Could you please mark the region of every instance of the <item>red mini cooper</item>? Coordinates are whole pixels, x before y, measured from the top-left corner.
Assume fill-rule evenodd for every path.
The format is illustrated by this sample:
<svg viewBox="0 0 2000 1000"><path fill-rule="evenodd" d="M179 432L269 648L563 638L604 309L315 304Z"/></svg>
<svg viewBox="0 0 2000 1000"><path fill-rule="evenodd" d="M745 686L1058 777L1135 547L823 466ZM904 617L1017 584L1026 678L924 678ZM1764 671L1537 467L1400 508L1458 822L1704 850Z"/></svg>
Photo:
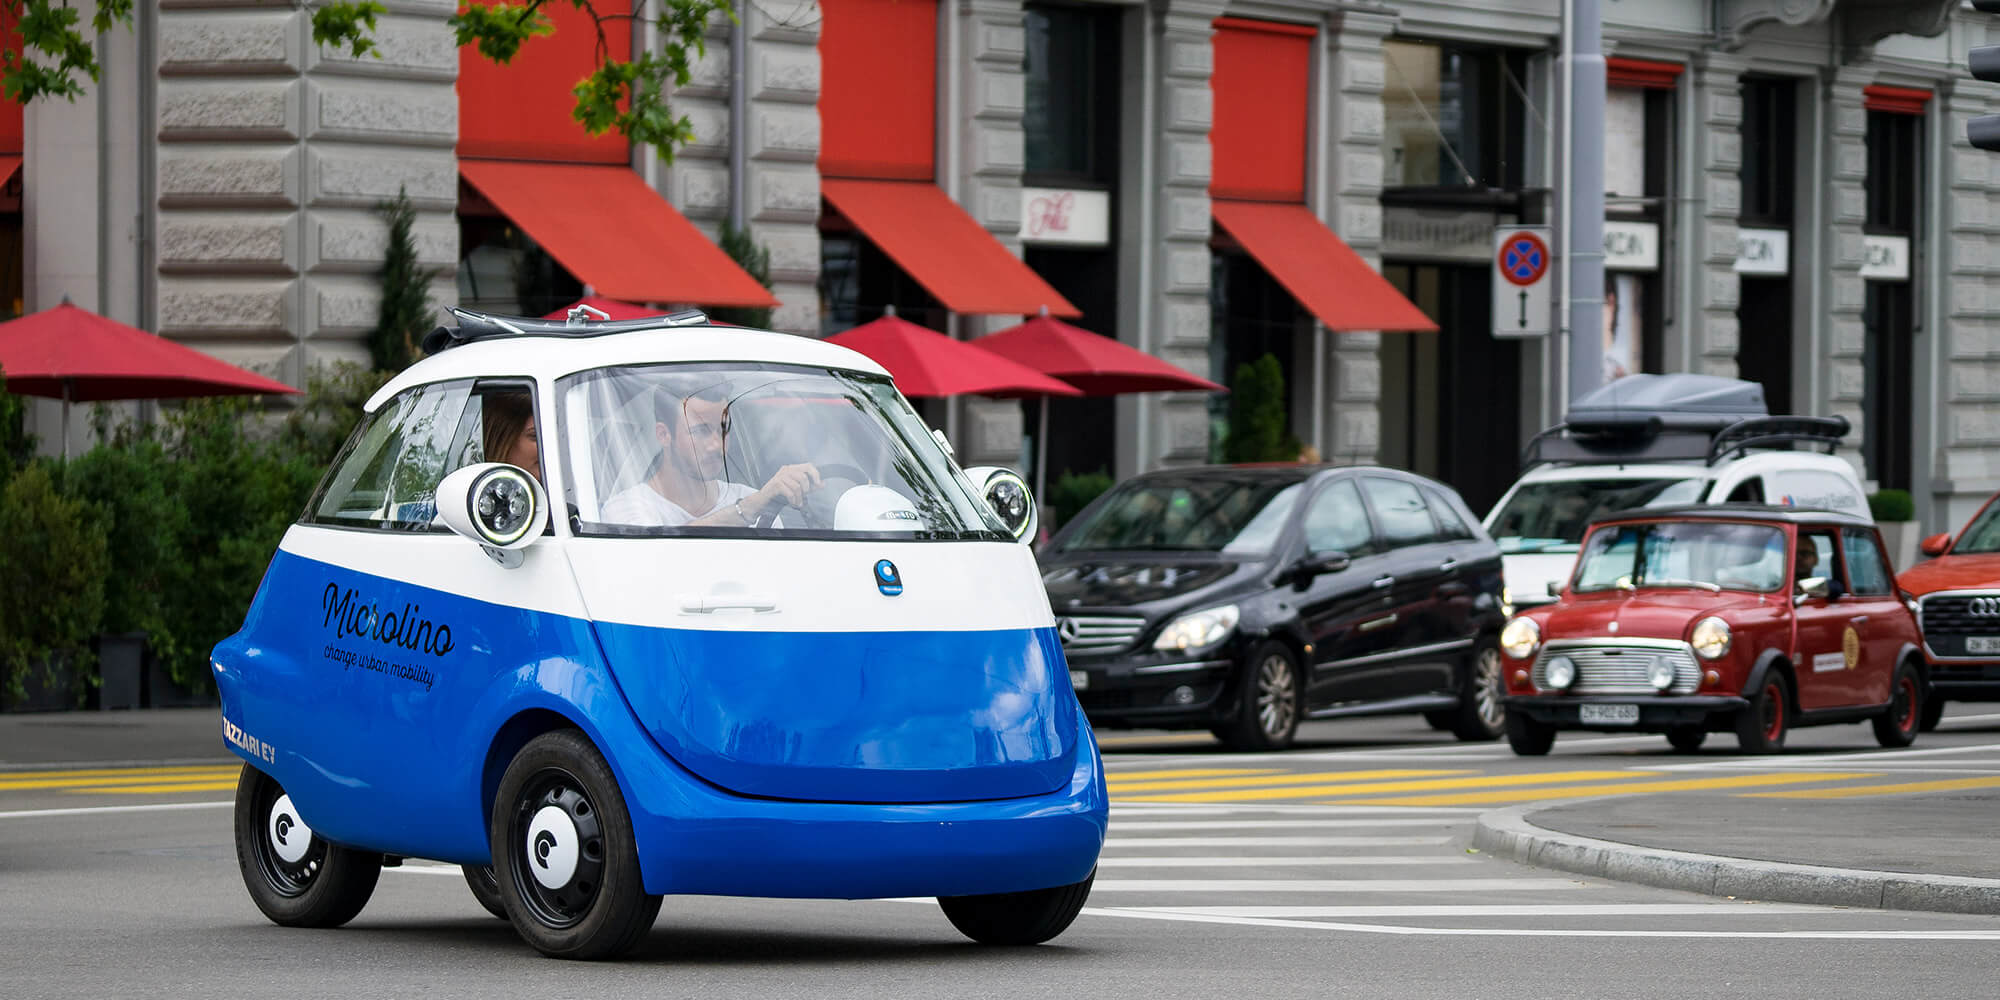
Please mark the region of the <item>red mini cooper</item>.
<svg viewBox="0 0 2000 1000"><path fill-rule="evenodd" d="M1883 747L1907 747L1917 735L1926 685L1916 622L1898 594L1877 528L1866 519L1839 513L1753 505L1711 505L1634 511L1594 522L1583 541L1576 567L1558 602L1521 613L1502 630L1508 738L1518 755L1546 755L1561 729L1661 732L1681 752L1698 749L1709 732L1733 731L1745 753L1776 752L1793 726L1870 720Z"/></svg>

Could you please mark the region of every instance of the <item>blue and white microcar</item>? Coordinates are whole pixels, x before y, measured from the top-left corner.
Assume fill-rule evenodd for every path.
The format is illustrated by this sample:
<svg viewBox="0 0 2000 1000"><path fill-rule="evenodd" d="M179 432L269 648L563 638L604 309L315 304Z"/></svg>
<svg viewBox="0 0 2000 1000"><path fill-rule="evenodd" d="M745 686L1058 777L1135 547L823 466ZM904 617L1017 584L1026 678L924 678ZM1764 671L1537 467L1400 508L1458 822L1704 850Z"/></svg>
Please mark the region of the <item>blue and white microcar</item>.
<svg viewBox="0 0 2000 1000"><path fill-rule="evenodd" d="M1085 904L1106 830L1107 800L1099 750L1075 697L1031 550L1035 508L1019 478L1001 469L961 470L875 362L814 339L709 325L699 313L621 322L545 322L456 311L459 325L432 332L425 357L383 387L273 559L241 631L213 651L226 742L247 761L234 807L237 857L252 900L279 925L332 927L358 915L384 867L417 857L462 865L475 897L545 955L613 957L644 939L666 894L824 898L937 897L952 924L977 942L1032 945L1059 935Z"/></svg>

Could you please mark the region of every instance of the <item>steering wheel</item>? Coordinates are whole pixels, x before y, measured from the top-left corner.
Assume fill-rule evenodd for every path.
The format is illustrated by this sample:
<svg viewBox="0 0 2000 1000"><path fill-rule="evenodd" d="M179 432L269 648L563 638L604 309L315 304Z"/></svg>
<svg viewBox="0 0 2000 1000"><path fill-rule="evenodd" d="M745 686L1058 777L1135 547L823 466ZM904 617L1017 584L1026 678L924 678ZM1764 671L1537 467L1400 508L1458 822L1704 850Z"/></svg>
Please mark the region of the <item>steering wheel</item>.
<svg viewBox="0 0 2000 1000"><path fill-rule="evenodd" d="M833 507L838 498L837 494L823 503L815 503L813 498L822 494L830 480L840 479L855 485L870 482L870 477L858 467L846 464L827 464L813 463L821 477L821 486L808 495L803 505L793 505L785 501L780 502L797 511L803 527L814 530L824 530L832 527ZM760 529L768 526L771 517L775 515L759 518L755 526Z"/></svg>

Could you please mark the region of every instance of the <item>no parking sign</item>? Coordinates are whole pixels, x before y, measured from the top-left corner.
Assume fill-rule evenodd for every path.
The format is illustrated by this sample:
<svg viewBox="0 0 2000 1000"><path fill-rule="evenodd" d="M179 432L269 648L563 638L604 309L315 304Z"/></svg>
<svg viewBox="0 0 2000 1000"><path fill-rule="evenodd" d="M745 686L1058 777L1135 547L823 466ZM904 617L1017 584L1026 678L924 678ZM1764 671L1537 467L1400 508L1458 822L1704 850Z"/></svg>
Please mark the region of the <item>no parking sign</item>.
<svg viewBox="0 0 2000 1000"><path fill-rule="evenodd" d="M1535 226L1503 226L1496 229L1494 258L1495 278L1492 282L1492 325L1495 338L1521 338L1545 336L1551 332L1551 285L1550 270L1554 260L1549 247L1550 228Z"/></svg>

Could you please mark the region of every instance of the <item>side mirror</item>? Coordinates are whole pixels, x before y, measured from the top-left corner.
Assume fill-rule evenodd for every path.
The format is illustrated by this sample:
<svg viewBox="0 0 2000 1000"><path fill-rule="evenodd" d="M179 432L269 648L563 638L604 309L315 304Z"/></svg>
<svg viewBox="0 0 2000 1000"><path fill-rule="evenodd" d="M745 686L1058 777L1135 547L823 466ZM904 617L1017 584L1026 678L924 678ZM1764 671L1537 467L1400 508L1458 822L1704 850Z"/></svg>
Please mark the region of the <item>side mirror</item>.
<svg viewBox="0 0 2000 1000"><path fill-rule="evenodd" d="M1347 553L1338 551L1321 551L1309 553L1294 566L1295 579L1302 585L1321 575L1344 571L1351 565L1352 559Z"/></svg>
<svg viewBox="0 0 2000 1000"><path fill-rule="evenodd" d="M1797 581L1798 592L1795 596L1794 601L1795 605L1810 599L1828 599L1831 594L1831 582L1829 577L1808 577Z"/></svg>
<svg viewBox="0 0 2000 1000"><path fill-rule="evenodd" d="M1561 579L1547 581L1546 588L1547 595L1553 598L1561 596L1564 584Z"/></svg>
<svg viewBox="0 0 2000 1000"><path fill-rule="evenodd" d="M981 497L996 514L1017 542L1032 543L1037 535L1039 516L1029 487L1019 475L1004 467L984 466L963 470Z"/></svg>
<svg viewBox="0 0 2000 1000"><path fill-rule="evenodd" d="M516 568L525 560L522 550L541 534L548 520L548 500L539 480L518 467L502 463L479 463L460 469L446 476L435 490L439 518L450 530L479 544L502 567Z"/></svg>
<svg viewBox="0 0 2000 1000"><path fill-rule="evenodd" d="M1927 557L1937 557L1946 553L1949 549L1953 540L1949 533L1939 533L1924 538L1919 545L1920 552Z"/></svg>

